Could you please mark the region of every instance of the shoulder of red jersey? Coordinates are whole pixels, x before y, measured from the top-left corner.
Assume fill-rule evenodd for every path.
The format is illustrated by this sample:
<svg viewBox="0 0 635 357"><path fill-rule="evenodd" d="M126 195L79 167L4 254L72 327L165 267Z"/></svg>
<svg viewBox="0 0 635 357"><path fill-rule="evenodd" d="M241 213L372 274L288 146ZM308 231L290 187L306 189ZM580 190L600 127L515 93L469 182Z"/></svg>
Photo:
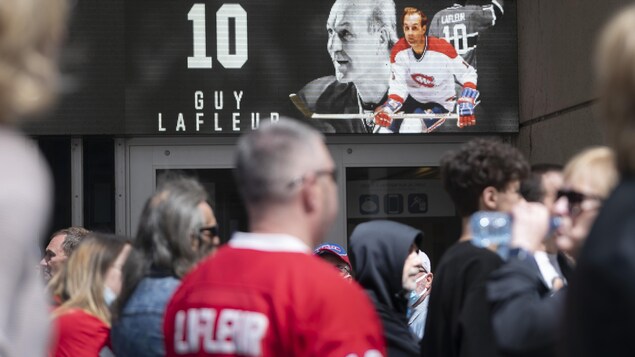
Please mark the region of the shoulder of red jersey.
<svg viewBox="0 0 635 357"><path fill-rule="evenodd" d="M395 63L395 58L398 53L411 47L405 39L406 38L400 38L398 42L395 44L391 50L391 54L390 59L391 63Z"/></svg>
<svg viewBox="0 0 635 357"><path fill-rule="evenodd" d="M457 57L458 55L455 48L449 42L444 39L432 36L428 36L428 46L427 51L433 51L441 53L453 59Z"/></svg>

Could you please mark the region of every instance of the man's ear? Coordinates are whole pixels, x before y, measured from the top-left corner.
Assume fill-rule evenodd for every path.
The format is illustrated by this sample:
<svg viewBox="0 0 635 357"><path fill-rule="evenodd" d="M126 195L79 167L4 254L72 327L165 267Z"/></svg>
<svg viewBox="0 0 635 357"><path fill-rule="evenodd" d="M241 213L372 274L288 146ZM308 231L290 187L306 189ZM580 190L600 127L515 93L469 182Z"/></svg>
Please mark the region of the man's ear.
<svg viewBox="0 0 635 357"><path fill-rule="evenodd" d="M487 186L482 192L480 198L479 206L479 210L487 210L492 211L497 209L498 190L492 186Z"/></svg>
<svg viewBox="0 0 635 357"><path fill-rule="evenodd" d="M388 29L385 27L383 27L379 32L380 39L379 43L385 48L388 48L388 44L390 40L390 37L388 33Z"/></svg>
<svg viewBox="0 0 635 357"><path fill-rule="evenodd" d="M429 273L425 278L426 282L425 286L429 289L431 286L433 279L433 273Z"/></svg>
<svg viewBox="0 0 635 357"><path fill-rule="evenodd" d="M306 178L311 182L307 182L303 185L299 194L302 200L302 205L306 212L312 212L316 210L319 202L320 197L320 193L318 189L318 185L314 184L315 177Z"/></svg>

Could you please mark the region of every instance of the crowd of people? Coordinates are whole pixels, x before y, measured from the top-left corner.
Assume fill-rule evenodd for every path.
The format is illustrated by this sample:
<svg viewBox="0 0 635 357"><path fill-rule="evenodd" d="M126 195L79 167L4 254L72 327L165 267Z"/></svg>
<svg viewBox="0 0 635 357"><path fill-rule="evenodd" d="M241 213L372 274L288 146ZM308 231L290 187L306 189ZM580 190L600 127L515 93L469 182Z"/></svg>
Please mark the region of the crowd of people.
<svg viewBox="0 0 635 357"><path fill-rule="evenodd" d="M635 322L635 240L633 234L635 146L635 7L630 6L611 22L603 34L598 59L600 93L610 146L588 148L571 158L566 165L531 165L515 147L494 139L475 139L444 155L440 163L443 184L461 219L461 238L442 255L433 275L429 257L419 249L425 232L397 222L378 220L357 224L348 240L348 248L323 241L338 212L335 166L322 134L296 120L282 119L241 136L236 147L234 178L248 212L249 232L237 232L221 247L218 223L205 190L195 178L166 174L145 204L135 238L103 234L72 226L51 235L37 275L33 273L38 236L45 224L24 218L47 216L48 177L37 154L28 148L27 140L4 125L0 129L0 165L14 169L0 179L2 232L12 243L3 248L0 296L0 355L7 356L354 356L615 356L632 354L635 348L630 329ZM0 77L1 122L36 111L49 95L54 61L65 12L62 1L19 0L0 5L0 50L16 52L0 59L0 69L13 68L17 76ZM507 256L472 244L471 217L478 211L503 212L513 218ZM15 42L12 21L21 16L32 19L38 24L23 42ZM42 93L36 104L15 93Z"/></svg>

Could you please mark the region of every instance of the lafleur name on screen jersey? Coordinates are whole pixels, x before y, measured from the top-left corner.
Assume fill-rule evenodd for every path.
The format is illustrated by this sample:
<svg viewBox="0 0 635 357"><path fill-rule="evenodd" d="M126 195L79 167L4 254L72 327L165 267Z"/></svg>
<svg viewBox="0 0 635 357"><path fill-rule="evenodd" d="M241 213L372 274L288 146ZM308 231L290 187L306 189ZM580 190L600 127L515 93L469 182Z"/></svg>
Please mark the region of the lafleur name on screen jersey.
<svg viewBox="0 0 635 357"><path fill-rule="evenodd" d="M479 33L495 25L497 18L502 17L503 13L503 7L498 1L494 0L488 5L471 5L463 6L457 4L437 12L433 18L430 24L429 34L433 36L443 38L452 44L460 56L464 58L470 65L476 67L476 51Z"/></svg>
<svg viewBox="0 0 635 357"><path fill-rule="evenodd" d="M349 283L340 277L335 269L308 252L273 250L269 241L262 251L262 242L253 244L257 239L252 239L256 234L237 233L213 258L205 260L186 276L167 307L164 324L166 351L167 356L310 356L381 357L385 349L380 322L370 301L358 285Z"/></svg>
<svg viewBox="0 0 635 357"><path fill-rule="evenodd" d="M418 59L410 46L404 38L400 39L391 51L391 59L392 77L390 81L389 98L402 102L406 100L408 95L420 103L440 103L447 111L453 111L456 99L456 92L455 83L457 82L464 86L476 88L477 78L476 70L461 58L453 47L447 41L431 36L426 36L423 54Z"/></svg>

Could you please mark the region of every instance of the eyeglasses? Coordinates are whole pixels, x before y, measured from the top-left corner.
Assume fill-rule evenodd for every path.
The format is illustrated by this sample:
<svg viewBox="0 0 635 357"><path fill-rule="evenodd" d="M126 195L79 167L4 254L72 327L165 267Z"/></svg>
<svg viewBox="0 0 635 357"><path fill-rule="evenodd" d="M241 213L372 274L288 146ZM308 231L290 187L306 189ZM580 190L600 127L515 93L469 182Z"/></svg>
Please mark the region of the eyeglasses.
<svg viewBox="0 0 635 357"><path fill-rule="evenodd" d="M336 267L339 270L343 277L347 278L348 277L352 275L351 272L350 268L345 264L337 264Z"/></svg>
<svg viewBox="0 0 635 357"><path fill-rule="evenodd" d="M203 251L207 252L209 249L213 249L217 247L218 243L213 239L218 236L218 228L217 224L212 226L208 226L199 228L198 234L194 234L195 238L198 242L199 249L202 249L199 247L205 247Z"/></svg>
<svg viewBox="0 0 635 357"><path fill-rule="evenodd" d="M317 177L326 175L330 176L334 183L337 183L337 169L333 168L335 169L329 170L317 170L313 172L314 175L317 179ZM288 187L289 188L291 188L297 185L302 182L306 179L306 175L297 178L289 182Z"/></svg>
<svg viewBox="0 0 635 357"><path fill-rule="evenodd" d="M586 200L595 200L601 202L605 199L597 195L589 195L573 190L558 190L556 196L558 201L561 197L566 197L568 204L568 211L571 216L576 216L580 214L584 210L581 205Z"/></svg>
<svg viewBox="0 0 635 357"><path fill-rule="evenodd" d="M214 237L218 236L218 226L216 225L212 225L214 226L209 226L200 228L199 231L199 235L201 235L205 233L207 233L209 236Z"/></svg>

